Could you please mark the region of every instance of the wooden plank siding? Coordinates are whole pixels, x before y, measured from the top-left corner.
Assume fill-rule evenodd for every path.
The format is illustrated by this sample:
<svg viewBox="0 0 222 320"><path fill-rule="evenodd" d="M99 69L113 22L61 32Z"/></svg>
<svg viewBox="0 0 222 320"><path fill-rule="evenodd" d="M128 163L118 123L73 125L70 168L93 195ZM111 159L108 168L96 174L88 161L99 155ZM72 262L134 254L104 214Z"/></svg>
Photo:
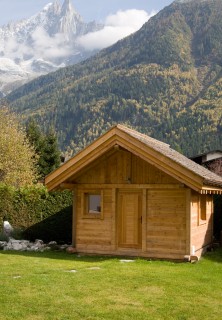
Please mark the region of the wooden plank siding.
<svg viewBox="0 0 222 320"><path fill-rule="evenodd" d="M176 190L149 190L147 200L147 252L152 257L156 257L156 254L167 254L169 257L174 258L186 255L186 244L187 240L186 233L186 190L174 189Z"/></svg>
<svg viewBox="0 0 222 320"><path fill-rule="evenodd" d="M101 248L105 247L107 251L107 248L114 247L113 244L116 241L112 241L113 228L112 225L112 189L107 189L103 191L103 215L102 219L95 219L85 218L82 213L82 202L83 190L80 188L78 188L77 205L76 233L76 249L81 248L82 245L87 249L93 247L94 249Z"/></svg>
<svg viewBox="0 0 222 320"><path fill-rule="evenodd" d="M195 254L199 256L201 255L203 250L212 243L213 229L213 197L210 195L201 195L195 192L192 192L191 197L191 246L193 246L193 250L195 250ZM206 213L205 220L201 219L201 210L203 210L201 203L202 201L206 201Z"/></svg>
<svg viewBox="0 0 222 320"><path fill-rule="evenodd" d="M182 259L187 253L187 229L186 225L187 221L187 189L179 186L178 181L136 156L124 150L118 150L98 162L97 161L78 176L74 177L77 186L76 227L76 245L77 251L92 253L118 254L159 258L163 257L175 259ZM121 214L118 212L119 198L118 193L123 192L133 195L140 190L141 194L141 217L143 222L142 229L142 237L141 246L137 248L129 245L129 248L119 245L119 234L118 227ZM82 194L91 189L103 189L103 214L102 219L88 219L83 217L82 210ZM131 237L128 233L126 237Z"/></svg>
<svg viewBox="0 0 222 320"><path fill-rule="evenodd" d="M102 158L94 162L81 173L69 179L69 182L80 184L130 184L128 183L137 184L178 184L179 182L175 179L168 175L147 162L125 150L118 150L110 155Z"/></svg>

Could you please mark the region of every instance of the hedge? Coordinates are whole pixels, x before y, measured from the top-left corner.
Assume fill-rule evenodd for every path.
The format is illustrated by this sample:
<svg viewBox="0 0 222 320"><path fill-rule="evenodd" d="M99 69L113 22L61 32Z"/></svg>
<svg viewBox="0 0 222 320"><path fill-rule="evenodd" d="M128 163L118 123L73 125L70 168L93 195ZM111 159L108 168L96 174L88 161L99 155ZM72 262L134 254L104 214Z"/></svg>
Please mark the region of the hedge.
<svg viewBox="0 0 222 320"><path fill-rule="evenodd" d="M41 222L41 231L44 225L46 229L45 234L50 234L49 226L47 226L47 219L54 216L58 218L51 218L55 225L50 224L51 231L57 228L56 224L60 224L60 228L63 228L60 215L63 215L63 220L70 223L72 208L72 193L67 191L49 193L42 184L37 184L32 186L19 188L19 189L0 183L0 214L1 222L4 218L9 221L14 228L27 229L31 230L30 228ZM35 236L38 237L38 231L36 234L36 230L40 230L39 226L35 231ZM59 223L55 222L59 219ZM31 236L31 232L27 233ZM60 234L60 241L62 237Z"/></svg>

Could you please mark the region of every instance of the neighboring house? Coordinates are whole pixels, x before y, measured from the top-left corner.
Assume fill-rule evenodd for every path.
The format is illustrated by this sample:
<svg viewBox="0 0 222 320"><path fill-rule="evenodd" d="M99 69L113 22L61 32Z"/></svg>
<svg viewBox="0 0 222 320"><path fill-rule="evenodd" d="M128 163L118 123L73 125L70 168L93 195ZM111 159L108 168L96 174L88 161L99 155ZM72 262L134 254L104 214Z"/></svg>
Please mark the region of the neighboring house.
<svg viewBox="0 0 222 320"><path fill-rule="evenodd" d="M166 144L121 125L117 125L46 177L45 182L48 190L56 190L69 189L73 190L73 244L77 252L145 257L154 258L185 259L183 257L193 255L200 256L207 247L211 245L213 236L213 225L212 221L213 207L212 194L222 194L222 178L199 165L172 149Z"/></svg>
<svg viewBox="0 0 222 320"><path fill-rule="evenodd" d="M192 157L191 160L192 160L208 169L213 172L221 176L222 176L222 151L220 150L215 150Z"/></svg>

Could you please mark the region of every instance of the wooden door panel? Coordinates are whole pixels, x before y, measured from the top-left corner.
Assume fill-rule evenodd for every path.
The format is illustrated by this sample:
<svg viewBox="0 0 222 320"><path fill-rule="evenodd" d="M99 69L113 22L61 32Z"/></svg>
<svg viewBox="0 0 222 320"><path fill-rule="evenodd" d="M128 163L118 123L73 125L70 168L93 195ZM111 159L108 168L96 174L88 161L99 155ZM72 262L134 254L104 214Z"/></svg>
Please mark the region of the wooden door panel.
<svg viewBox="0 0 222 320"><path fill-rule="evenodd" d="M119 210L118 215L118 241L119 247L134 248L141 248L141 243L142 223L141 219L142 213L141 211L142 205L141 206L142 197L140 192L120 192L118 199L118 206Z"/></svg>

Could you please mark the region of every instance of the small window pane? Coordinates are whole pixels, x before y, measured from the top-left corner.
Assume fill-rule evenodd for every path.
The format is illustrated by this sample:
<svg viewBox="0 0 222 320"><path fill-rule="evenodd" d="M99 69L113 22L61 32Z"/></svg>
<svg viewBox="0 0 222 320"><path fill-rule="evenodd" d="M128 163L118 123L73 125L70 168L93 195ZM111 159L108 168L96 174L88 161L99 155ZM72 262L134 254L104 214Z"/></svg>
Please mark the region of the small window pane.
<svg viewBox="0 0 222 320"><path fill-rule="evenodd" d="M88 199L88 212L91 213L100 214L101 212L101 195L89 194Z"/></svg>
<svg viewBox="0 0 222 320"><path fill-rule="evenodd" d="M201 206L200 210L201 210L200 214L201 214L200 216L201 220L206 220L206 200L207 202L206 196L201 196L201 203L200 208Z"/></svg>

